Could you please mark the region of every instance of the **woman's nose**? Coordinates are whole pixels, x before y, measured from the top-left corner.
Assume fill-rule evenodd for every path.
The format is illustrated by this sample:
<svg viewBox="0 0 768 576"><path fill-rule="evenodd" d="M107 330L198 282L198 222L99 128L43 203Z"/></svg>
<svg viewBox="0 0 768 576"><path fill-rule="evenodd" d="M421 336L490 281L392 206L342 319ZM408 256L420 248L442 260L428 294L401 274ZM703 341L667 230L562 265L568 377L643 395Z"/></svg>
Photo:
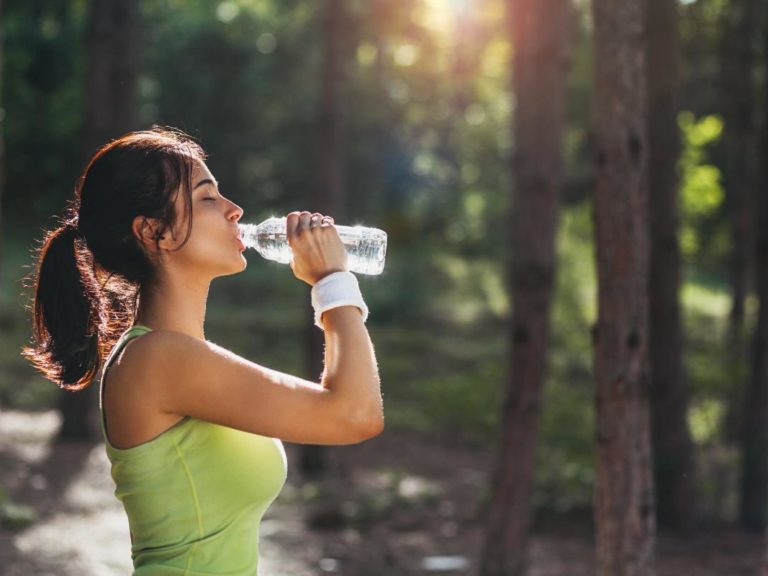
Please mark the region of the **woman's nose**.
<svg viewBox="0 0 768 576"><path fill-rule="evenodd" d="M230 219L232 219L236 222L241 218L244 212L244 210L238 205L233 202L232 201L233 209L229 215Z"/></svg>

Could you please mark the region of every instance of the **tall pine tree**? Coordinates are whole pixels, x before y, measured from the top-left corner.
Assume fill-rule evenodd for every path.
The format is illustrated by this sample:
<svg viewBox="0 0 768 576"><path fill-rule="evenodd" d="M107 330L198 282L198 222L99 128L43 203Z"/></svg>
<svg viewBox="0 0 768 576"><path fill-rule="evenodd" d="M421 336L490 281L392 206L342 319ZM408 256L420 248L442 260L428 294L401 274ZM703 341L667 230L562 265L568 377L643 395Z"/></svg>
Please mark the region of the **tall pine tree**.
<svg viewBox="0 0 768 576"><path fill-rule="evenodd" d="M324 0L318 7L322 44L322 61L319 78L319 99L316 112L315 147L315 184L309 192L307 210L333 216L338 224L343 224L345 203L343 98L345 81L345 40L348 29L346 22L346 0ZM318 378L323 368L323 335L314 324L312 307L306 302L306 355L307 377L313 379ZM309 477L321 474L326 469L325 448L318 445L304 445L301 450L300 469Z"/></svg>
<svg viewBox="0 0 768 576"><path fill-rule="evenodd" d="M596 436L597 480L595 506L597 534L597 575L602 576L649 576L654 574L655 522L648 391L649 377L648 277L649 271L646 84L644 56L645 1L641 0L593 0L595 78L595 156L596 184L594 202L594 217L598 280L598 317L594 335L594 368L596 380Z"/></svg>
<svg viewBox="0 0 768 576"><path fill-rule="evenodd" d="M657 514L660 525L681 530L689 527L692 520L693 486L692 443L687 422L688 397L683 368L680 293L680 255L678 238L677 171L679 144L677 121L681 65L678 0L648 0L646 47L646 62L648 93L648 164L650 235L650 340L652 431L656 484Z"/></svg>
<svg viewBox="0 0 768 576"><path fill-rule="evenodd" d="M523 575L526 569L525 553L530 523L530 506L535 455L538 436L541 398L545 380L550 328L550 308L555 284L556 262L555 246L563 181L562 141L565 125L572 7L569 0L511 0L508 4L514 50L513 77L515 98L512 210L510 225L513 256L509 269L513 313L508 336L510 350L506 394L501 420L501 431L481 572L482 576Z"/></svg>

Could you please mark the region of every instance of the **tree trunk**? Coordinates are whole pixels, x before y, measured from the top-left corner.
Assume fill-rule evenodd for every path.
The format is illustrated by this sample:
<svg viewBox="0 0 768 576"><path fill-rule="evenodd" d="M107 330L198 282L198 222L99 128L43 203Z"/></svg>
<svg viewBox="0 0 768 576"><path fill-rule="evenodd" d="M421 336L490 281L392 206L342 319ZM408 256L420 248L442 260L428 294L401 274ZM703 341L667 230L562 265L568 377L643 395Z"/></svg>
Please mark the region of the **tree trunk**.
<svg viewBox="0 0 768 576"><path fill-rule="evenodd" d="M85 96L86 104L84 139L86 161L101 146L111 139L137 127L136 89L140 55L140 15L139 0L91 0L88 24L88 70Z"/></svg>
<svg viewBox="0 0 768 576"><path fill-rule="evenodd" d="M678 240L677 178L676 166L679 154L679 143L677 123L679 83L681 66L678 20L678 0L648 0L646 49L648 82L648 141L650 244L651 248L650 271L650 343L652 426L658 518L660 525L675 529L689 528L692 520L693 486L692 445L687 422L688 395L685 384L682 362L682 336L679 299L680 281L680 262Z"/></svg>
<svg viewBox="0 0 768 576"><path fill-rule="evenodd" d="M726 60L722 63L726 108L725 137L727 152L727 167L726 176L731 210L732 234L731 276L733 295L731 315L732 333L737 340L743 328L744 316L744 302L748 290L754 239L754 223L752 217L754 210L754 189L756 185L756 175L755 152L757 143L755 125L753 96L755 83L753 75L754 57L754 23L756 16L756 0L733 0L727 13L729 17L726 32Z"/></svg>
<svg viewBox="0 0 768 576"><path fill-rule="evenodd" d="M649 258L647 180L647 123L644 45L645 2L641 0L593 0L595 67L595 132L596 178L594 217L598 280L598 317L594 337L597 427L596 432L597 479L595 509L597 536L597 575L602 576L647 576L655 573L655 524L648 388L649 384L648 349L649 344L648 307Z"/></svg>
<svg viewBox="0 0 768 576"><path fill-rule="evenodd" d="M541 395L546 375L546 363L549 340L549 310L555 283L556 261L555 243L563 179L562 143L565 121L572 7L569 0L514 0L509 4L514 58L513 67L516 108L514 129L515 151L513 162L513 208L510 226L513 254L509 269L513 313L509 337L510 351L506 398L503 406L501 436L496 463L481 572L482 576L521 575L526 571L525 551L529 533L531 489L539 425Z"/></svg>
<svg viewBox="0 0 768 576"><path fill-rule="evenodd" d="M729 321L728 346L729 361L733 367L732 372L735 376L734 391L730 398L726 420L726 432L730 438L741 438L743 431L743 411L748 377L743 369L747 363L747 339L745 333L745 300L750 288L750 279L753 274L753 262L755 238L755 223L753 218L758 174L756 153L757 145L757 132L755 127L754 94L755 82L754 71L755 53L753 45L757 12L757 0L733 0L725 11L721 69L722 93L725 115L724 143L725 151L724 179L731 230L730 278L732 294L732 304Z"/></svg>
<svg viewBox="0 0 768 576"><path fill-rule="evenodd" d="M741 479L740 521L743 527L752 531L765 530L767 525L766 510L768 503L768 165L762 162L760 174L760 188L757 197L757 237L755 255L755 270L759 307L757 323L754 331L752 353L752 374L745 393L742 446L743 451ZM763 118L759 155L764 159L768 151L768 118ZM768 13L764 25L765 45L768 50ZM768 100L768 86L763 95L763 101ZM768 58L764 68L768 72Z"/></svg>
<svg viewBox="0 0 768 576"><path fill-rule="evenodd" d="M96 150L112 138L136 127L136 86L139 62L139 47L140 13L138 0L92 0L89 7L88 22L88 67L85 91L85 123L83 131L83 152L85 164ZM63 417L58 439L88 441L100 438L97 404L98 400L97 386L93 385L80 393L62 392L59 397L58 407Z"/></svg>
<svg viewBox="0 0 768 576"><path fill-rule="evenodd" d="M756 275L759 304L758 319L753 338L752 376L746 391L743 433L743 455L741 475L740 521L743 528L753 531L761 531L766 529L766 506L768 506L768 428L765 424L768 420L768 215L765 186L759 199L760 203L756 267Z"/></svg>
<svg viewBox="0 0 768 576"><path fill-rule="evenodd" d="M3 275L4 250L3 219L2 207L5 188L5 156L4 123L5 111L2 98L3 90L3 60L4 36L3 1L0 0L0 285L2 285Z"/></svg>
<svg viewBox="0 0 768 576"><path fill-rule="evenodd" d="M341 224L345 216L342 212L345 208L344 149L344 123L343 119L344 99L344 88L346 80L344 60L346 34L345 25L346 20L345 0L325 0L324 7L323 24L324 57L321 72L321 97L318 115L317 149L316 149L318 184L313 190L312 202L315 210L330 214Z"/></svg>
<svg viewBox="0 0 768 576"><path fill-rule="evenodd" d="M324 54L320 78L321 94L318 111L316 138L316 183L310 192L310 210L332 215L338 224L345 224L344 201L345 190L344 181L343 126L343 90L345 79L343 59L345 31L345 0L325 0L321 7L322 35L324 46ZM323 367L323 335L314 324L313 310L307 301L306 308L307 325L306 340L306 365L309 378L315 379L321 374ZM317 445L303 445L301 450L300 469L305 476L316 476L324 472L326 467L324 447Z"/></svg>

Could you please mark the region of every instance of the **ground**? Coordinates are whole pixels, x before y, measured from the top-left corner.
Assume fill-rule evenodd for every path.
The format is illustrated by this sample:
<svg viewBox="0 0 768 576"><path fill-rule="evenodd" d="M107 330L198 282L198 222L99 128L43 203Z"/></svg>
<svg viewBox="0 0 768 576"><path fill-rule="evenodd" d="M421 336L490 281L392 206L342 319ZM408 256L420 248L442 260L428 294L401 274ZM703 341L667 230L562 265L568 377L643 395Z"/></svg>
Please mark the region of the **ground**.
<svg viewBox="0 0 768 576"><path fill-rule="evenodd" d="M483 534L483 497L493 453L462 442L458 439L430 438L423 434L388 429L381 436L359 445L325 448L329 464L328 480L310 483L298 474L299 446L285 443L290 468L286 487L264 517L261 530L260 576L313 576L323 574L354 576L445 574L475 575ZM130 574L129 535L123 511L115 497L103 445L51 444L60 421L55 412L32 413L0 411L0 483L15 502L35 509L38 519L24 527L0 529L0 576L114 576ZM762 538L726 529L710 529L688 538L659 537L658 549L658 576L757 576L763 552ZM589 523L552 519L539 527L530 545L530 576L591 576L595 573L592 533Z"/></svg>

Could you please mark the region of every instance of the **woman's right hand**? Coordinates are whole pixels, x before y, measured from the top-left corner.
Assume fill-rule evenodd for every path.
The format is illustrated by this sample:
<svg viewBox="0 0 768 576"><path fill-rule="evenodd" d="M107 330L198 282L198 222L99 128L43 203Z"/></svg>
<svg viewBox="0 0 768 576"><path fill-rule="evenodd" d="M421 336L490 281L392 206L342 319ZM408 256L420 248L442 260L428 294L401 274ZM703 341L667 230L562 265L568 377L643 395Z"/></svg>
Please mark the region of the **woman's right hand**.
<svg viewBox="0 0 768 576"><path fill-rule="evenodd" d="M335 227L333 218L319 213L301 212L296 211L287 214L287 239L293 253L293 258L290 264L291 269L297 278L306 282L311 286L324 277L334 272L347 271L347 253Z"/></svg>

